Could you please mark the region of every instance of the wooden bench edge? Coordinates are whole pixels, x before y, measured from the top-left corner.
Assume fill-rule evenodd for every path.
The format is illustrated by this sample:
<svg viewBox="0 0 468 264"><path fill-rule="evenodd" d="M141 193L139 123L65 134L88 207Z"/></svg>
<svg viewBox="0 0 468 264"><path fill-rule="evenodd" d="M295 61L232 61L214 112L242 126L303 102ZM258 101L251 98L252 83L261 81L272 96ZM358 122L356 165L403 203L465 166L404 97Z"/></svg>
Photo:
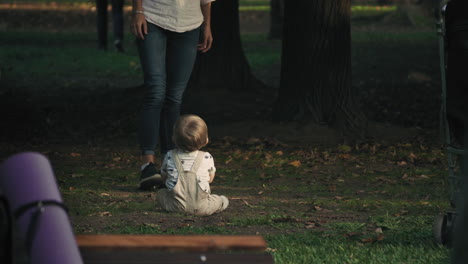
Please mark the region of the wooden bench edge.
<svg viewBox="0 0 468 264"><path fill-rule="evenodd" d="M267 247L264 239L260 236L237 236L233 235L228 236L222 235L76 235L76 240L80 250L143 250L174 251L202 252L215 251L265 251Z"/></svg>

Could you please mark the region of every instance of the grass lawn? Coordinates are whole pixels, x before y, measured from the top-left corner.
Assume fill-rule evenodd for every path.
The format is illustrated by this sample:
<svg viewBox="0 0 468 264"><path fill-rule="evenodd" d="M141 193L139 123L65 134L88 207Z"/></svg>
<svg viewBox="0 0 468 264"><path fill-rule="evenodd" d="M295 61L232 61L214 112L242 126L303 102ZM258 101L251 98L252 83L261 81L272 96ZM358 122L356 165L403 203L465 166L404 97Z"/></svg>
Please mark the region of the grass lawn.
<svg viewBox="0 0 468 264"><path fill-rule="evenodd" d="M1 79L0 108L7 114L5 122L8 128L1 133L0 155L2 159L14 153L27 150L41 152L51 160L63 197L69 209L73 228L77 234L259 234L265 238L276 263L418 263L425 264L448 263L450 251L433 243L431 230L435 216L449 209L445 153L432 135L437 127L439 86L436 35L426 31L353 31L353 83L370 120L381 122L390 129L395 124L417 129L417 136L389 141L377 138L351 145L343 143L331 144L291 141L253 135L242 138L213 134L206 150L214 155L218 175L212 186L213 193L227 195L230 199L230 207L223 213L207 217L197 217L163 211L154 203L156 193L137 191L139 159L134 123L141 93L133 88L141 84L141 71L137 54L130 35L126 36L127 53L103 52L95 49L95 34L91 32L67 32L2 30L0 56ZM279 74L281 41L267 41L265 34L249 34L242 36L245 51L254 73L274 90L279 84ZM261 6L266 1L240 1L254 5Z"/></svg>

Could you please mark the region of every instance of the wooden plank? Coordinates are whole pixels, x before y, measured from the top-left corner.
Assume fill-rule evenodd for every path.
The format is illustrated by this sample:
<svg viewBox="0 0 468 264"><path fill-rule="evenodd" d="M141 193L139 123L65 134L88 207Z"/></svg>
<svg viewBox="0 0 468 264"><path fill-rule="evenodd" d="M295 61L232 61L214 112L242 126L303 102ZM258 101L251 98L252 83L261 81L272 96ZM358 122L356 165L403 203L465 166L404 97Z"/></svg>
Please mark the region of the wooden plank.
<svg viewBox="0 0 468 264"><path fill-rule="evenodd" d="M172 264L184 264L188 263L201 264L218 263L227 264L245 264L249 263L262 264L270 264L274 263L273 258L270 254L264 253L246 253L238 254L206 253L192 253L180 252L176 253L147 251L103 251L85 250L81 252L84 264L153 264L157 263Z"/></svg>
<svg viewBox="0 0 468 264"><path fill-rule="evenodd" d="M169 251L175 251L198 252L235 250L252 251L263 251L267 248L264 239L260 236L237 236L195 235L191 236L175 235L77 235L76 239L80 249L93 250L146 250Z"/></svg>

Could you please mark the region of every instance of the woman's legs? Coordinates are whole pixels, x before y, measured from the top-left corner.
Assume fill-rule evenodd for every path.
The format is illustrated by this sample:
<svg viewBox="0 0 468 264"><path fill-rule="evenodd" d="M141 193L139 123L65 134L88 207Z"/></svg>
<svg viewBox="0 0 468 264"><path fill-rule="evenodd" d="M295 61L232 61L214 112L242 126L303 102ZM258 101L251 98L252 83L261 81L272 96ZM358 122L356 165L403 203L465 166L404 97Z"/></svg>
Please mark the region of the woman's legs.
<svg viewBox="0 0 468 264"><path fill-rule="evenodd" d="M139 129L139 140L144 162L154 162L155 148L156 150L159 138L162 158L167 151L174 148L172 140L172 133L175 122L179 116L183 95L191 74L196 57L199 37L199 28L194 30L182 33L170 32L152 24L148 23L148 32L144 40L138 39L137 42L140 55L140 59L144 73L144 81L146 88L146 92L138 123Z"/></svg>
<svg viewBox="0 0 468 264"><path fill-rule="evenodd" d="M174 148L174 144L172 140L172 135L174 124L179 117L183 95L192 72L197 53L197 46L199 39L200 30L198 27L197 29L183 33L169 32L167 42L166 60L167 82L166 95L163 106L161 116L161 122L160 131L161 143L160 141L162 155L165 155L166 152Z"/></svg>
<svg viewBox="0 0 468 264"><path fill-rule="evenodd" d="M138 122L138 131L140 147L143 155L144 162L154 162L154 158L157 141L159 137L160 115L166 93L166 46L167 32L164 30L152 24L148 23L148 33L143 40L137 38L137 44L144 76L144 82L146 90Z"/></svg>

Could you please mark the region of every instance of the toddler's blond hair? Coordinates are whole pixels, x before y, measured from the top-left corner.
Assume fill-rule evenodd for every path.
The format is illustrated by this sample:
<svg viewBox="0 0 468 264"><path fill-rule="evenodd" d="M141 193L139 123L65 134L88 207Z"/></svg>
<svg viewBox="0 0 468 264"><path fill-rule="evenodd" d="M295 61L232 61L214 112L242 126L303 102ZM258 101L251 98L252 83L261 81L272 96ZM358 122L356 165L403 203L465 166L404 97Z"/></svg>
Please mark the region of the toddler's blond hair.
<svg viewBox="0 0 468 264"><path fill-rule="evenodd" d="M199 149L208 144L208 129L206 124L203 119L198 116L194 115L183 115L176 121L173 133L173 140L175 144L178 148L182 150L191 152Z"/></svg>

